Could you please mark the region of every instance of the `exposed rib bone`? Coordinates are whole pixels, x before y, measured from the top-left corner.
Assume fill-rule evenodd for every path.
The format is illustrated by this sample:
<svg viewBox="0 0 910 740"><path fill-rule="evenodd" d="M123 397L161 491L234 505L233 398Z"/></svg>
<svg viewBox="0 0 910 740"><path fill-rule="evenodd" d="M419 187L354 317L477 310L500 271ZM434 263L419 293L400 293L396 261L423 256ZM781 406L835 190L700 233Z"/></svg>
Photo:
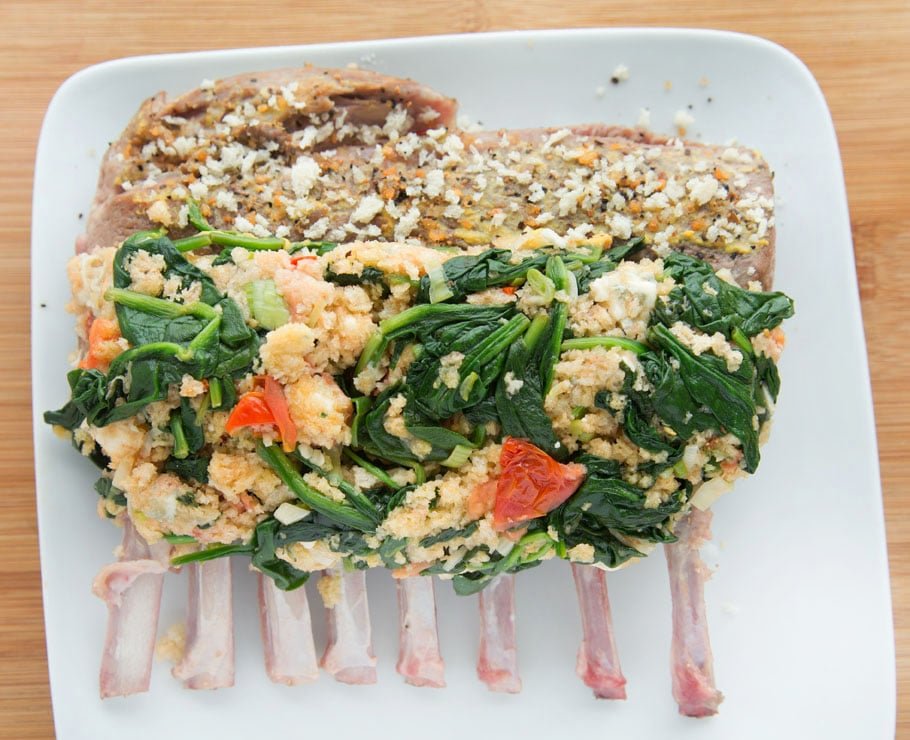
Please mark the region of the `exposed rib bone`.
<svg viewBox="0 0 910 740"><path fill-rule="evenodd" d="M339 578L339 597L335 606L327 611L328 642L320 664L339 681L351 684L368 684L376 682L376 659L373 653L370 620L364 570L348 572L337 570L326 575Z"/></svg>
<svg viewBox="0 0 910 740"><path fill-rule="evenodd" d="M399 656L396 669L410 685L445 688L444 663L440 654L434 586L431 576L416 576L397 580L397 589L399 608Z"/></svg>
<svg viewBox="0 0 910 740"><path fill-rule="evenodd" d="M104 567L95 578L92 591L108 605L108 621L100 672L100 694L102 698L130 695L148 690L154 653L164 574L170 546L165 543L157 544L151 548L136 531L129 520L125 517L122 540L117 562Z"/></svg>
<svg viewBox="0 0 910 740"><path fill-rule="evenodd" d="M294 685L313 682L318 678L319 672L312 632L310 613L305 589L300 587L292 591L284 591L278 588L272 579L259 573L258 580L260 623L267 674L273 682Z"/></svg>
<svg viewBox="0 0 910 740"><path fill-rule="evenodd" d="M625 679L622 673L615 641L605 575L602 570L593 566L573 563L572 568L582 618L583 638L577 656L576 671L586 685L592 688L597 698L614 699L626 699Z"/></svg>
<svg viewBox="0 0 910 740"><path fill-rule="evenodd" d="M710 716L716 713L724 696L715 687L712 656L704 603L704 584L709 572L701 558L698 549L704 541L710 539L710 526L712 514L693 507L678 524L675 532L679 538L677 542L665 546L664 551L667 559L671 590L673 631L671 653L673 694L681 714L694 717Z"/></svg>
<svg viewBox="0 0 910 740"><path fill-rule="evenodd" d="M182 660L171 670L174 676L184 681L185 687L192 689L212 689L228 687L234 685L234 648L231 567L230 558L225 557L188 565L189 593L187 611L186 646Z"/></svg>
<svg viewBox="0 0 910 740"><path fill-rule="evenodd" d="M517 693L521 690L521 681L518 670L517 649L515 627L514 576L509 574L496 577L479 595L479 601L481 621L481 633L479 657L477 665L477 676L493 691Z"/></svg>

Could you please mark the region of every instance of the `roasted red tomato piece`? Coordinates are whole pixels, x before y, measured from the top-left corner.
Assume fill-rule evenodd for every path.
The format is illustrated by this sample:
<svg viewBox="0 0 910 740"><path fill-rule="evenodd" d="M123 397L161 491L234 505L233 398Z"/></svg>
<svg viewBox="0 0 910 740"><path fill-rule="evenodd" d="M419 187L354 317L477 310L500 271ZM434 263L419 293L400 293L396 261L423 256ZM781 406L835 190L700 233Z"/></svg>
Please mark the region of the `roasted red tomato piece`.
<svg viewBox="0 0 910 740"><path fill-rule="evenodd" d="M264 376L263 385L265 401L272 414L282 440L284 451L289 452L296 448L297 434L297 428L290 414L282 386L271 376Z"/></svg>
<svg viewBox="0 0 910 740"><path fill-rule="evenodd" d="M261 425L275 425L275 419L265 399L265 394L260 391L251 391L242 395L228 417L224 430L231 434L238 429L245 427Z"/></svg>
<svg viewBox="0 0 910 740"><path fill-rule="evenodd" d="M246 393L241 397L229 416L225 429L230 435L239 428L261 425L270 425L276 427L282 440L282 445L285 451L290 452L295 448L297 439L297 429L290 415L282 386L272 376L261 376L254 379L255 390Z"/></svg>
<svg viewBox="0 0 910 740"><path fill-rule="evenodd" d="M586 473L584 466L575 463L561 464L529 442L508 436L504 443L500 458L501 472L497 485L494 509L494 527L499 530L507 529L517 523L544 516L568 499L580 486Z"/></svg>

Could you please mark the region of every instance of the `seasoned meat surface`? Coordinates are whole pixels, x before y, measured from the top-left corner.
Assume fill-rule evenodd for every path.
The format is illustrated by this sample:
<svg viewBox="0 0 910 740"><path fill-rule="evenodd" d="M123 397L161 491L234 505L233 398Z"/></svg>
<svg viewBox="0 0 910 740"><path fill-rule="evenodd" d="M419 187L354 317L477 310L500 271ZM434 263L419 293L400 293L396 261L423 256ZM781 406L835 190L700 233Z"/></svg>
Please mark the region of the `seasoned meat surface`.
<svg viewBox="0 0 910 740"><path fill-rule="evenodd" d="M680 250L729 269L740 284L757 281L767 288L772 283L774 260L773 190L770 169L757 152L741 147L711 146L658 136L645 131L598 124L511 131L470 131L456 125L456 102L414 82L361 71L307 68L243 75L210 84L170 101L161 94L147 101L106 155L88 228L86 248L114 245L136 230L164 226L177 235L187 231L187 202L195 199L214 227L264 235L274 233L292 240L394 240L463 247L502 243L603 243L639 235L647 241L646 257Z"/></svg>

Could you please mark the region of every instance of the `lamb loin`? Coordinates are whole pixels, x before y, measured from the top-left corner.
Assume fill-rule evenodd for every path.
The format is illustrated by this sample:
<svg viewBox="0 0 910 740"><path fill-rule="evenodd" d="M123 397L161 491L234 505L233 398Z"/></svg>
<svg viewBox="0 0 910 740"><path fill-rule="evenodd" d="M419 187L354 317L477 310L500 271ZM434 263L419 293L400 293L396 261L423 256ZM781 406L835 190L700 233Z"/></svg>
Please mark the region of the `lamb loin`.
<svg viewBox="0 0 910 740"><path fill-rule="evenodd" d="M675 248L729 269L740 284L756 281L769 288L774 262L774 226L771 172L759 153L742 147L712 146L658 136L645 131L597 124L567 128L473 132L455 126L455 102L412 82L353 70L334 71L309 68L240 76L210 85L168 102L161 94L147 102L106 156L87 230L87 247L114 245L136 230L165 227L178 236L188 230L188 200L196 200L213 226L264 235L271 233L293 240L351 241L355 239L408 240L463 247L518 241L529 244L598 243L639 235L645 239L650 257Z"/></svg>

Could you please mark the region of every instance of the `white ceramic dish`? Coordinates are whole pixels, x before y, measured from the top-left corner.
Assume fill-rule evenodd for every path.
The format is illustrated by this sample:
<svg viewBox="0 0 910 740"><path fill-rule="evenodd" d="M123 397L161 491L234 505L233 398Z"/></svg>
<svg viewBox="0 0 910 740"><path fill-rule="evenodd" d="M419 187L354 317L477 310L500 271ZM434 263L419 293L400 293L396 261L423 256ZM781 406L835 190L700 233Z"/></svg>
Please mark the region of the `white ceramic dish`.
<svg viewBox="0 0 910 740"><path fill-rule="evenodd" d="M618 29L477 35L185 54L119 60L84 70L65 82L52 101L41 133L35 177L32 243L32 341L37 497L49 668L58 738L233 738L271 735L394 738L605 736L645 738L884 738L894 735L895 683L890 596L872 407L842 171L833 126L822 94L808 71L791 53L758 38L717 32ZM397 625L392 581L385 573L370 573L370 595L380 679L374 687L348 687L330 679L292 689L269 683L263 670L253 577L236 562L237 681L234 690L187 692L158 664L149 694L102 703L98 698L98 669L106 618L105 606L89 594L90 581L118 542L118 531L95 517L92 468L40 422L42 412L65 401L66 356L74 345L64 267L93 195L100 157L143 99L161 89L178 94L205 78L307 62L334 66L355 62L392 74L411 76L461 100L462 112L489 127L524 127L599 121L634 124L646 106L655 130L671 131L675 111L686 108L696 119L688 133L713 143L735 138L761 150L776 171L778 214L778 286L796 298L797 316L787 326L790 344L782 364L783 388L776 425L758 474L714 507L718 571L706 589L717 679L726 696L719 716L702 722L680 718L671 697L669 672L670 608L664 561L660 553L609 578L617 638L630 696L624 704L596 701L573 673L580 628L569 568L551 562L518 578L518 627L524 692L516 697L490 694L474 675L478 636L475 598L456 598L445 584L438 589L441 637L449 687L443 691L409 688L394 671ZM168 576L160 629L182 618L185 584L181 576ZM629 66L630 78L617 86L609 80L619 63ZM321 641L320 597L310 590Z"/></svg>

